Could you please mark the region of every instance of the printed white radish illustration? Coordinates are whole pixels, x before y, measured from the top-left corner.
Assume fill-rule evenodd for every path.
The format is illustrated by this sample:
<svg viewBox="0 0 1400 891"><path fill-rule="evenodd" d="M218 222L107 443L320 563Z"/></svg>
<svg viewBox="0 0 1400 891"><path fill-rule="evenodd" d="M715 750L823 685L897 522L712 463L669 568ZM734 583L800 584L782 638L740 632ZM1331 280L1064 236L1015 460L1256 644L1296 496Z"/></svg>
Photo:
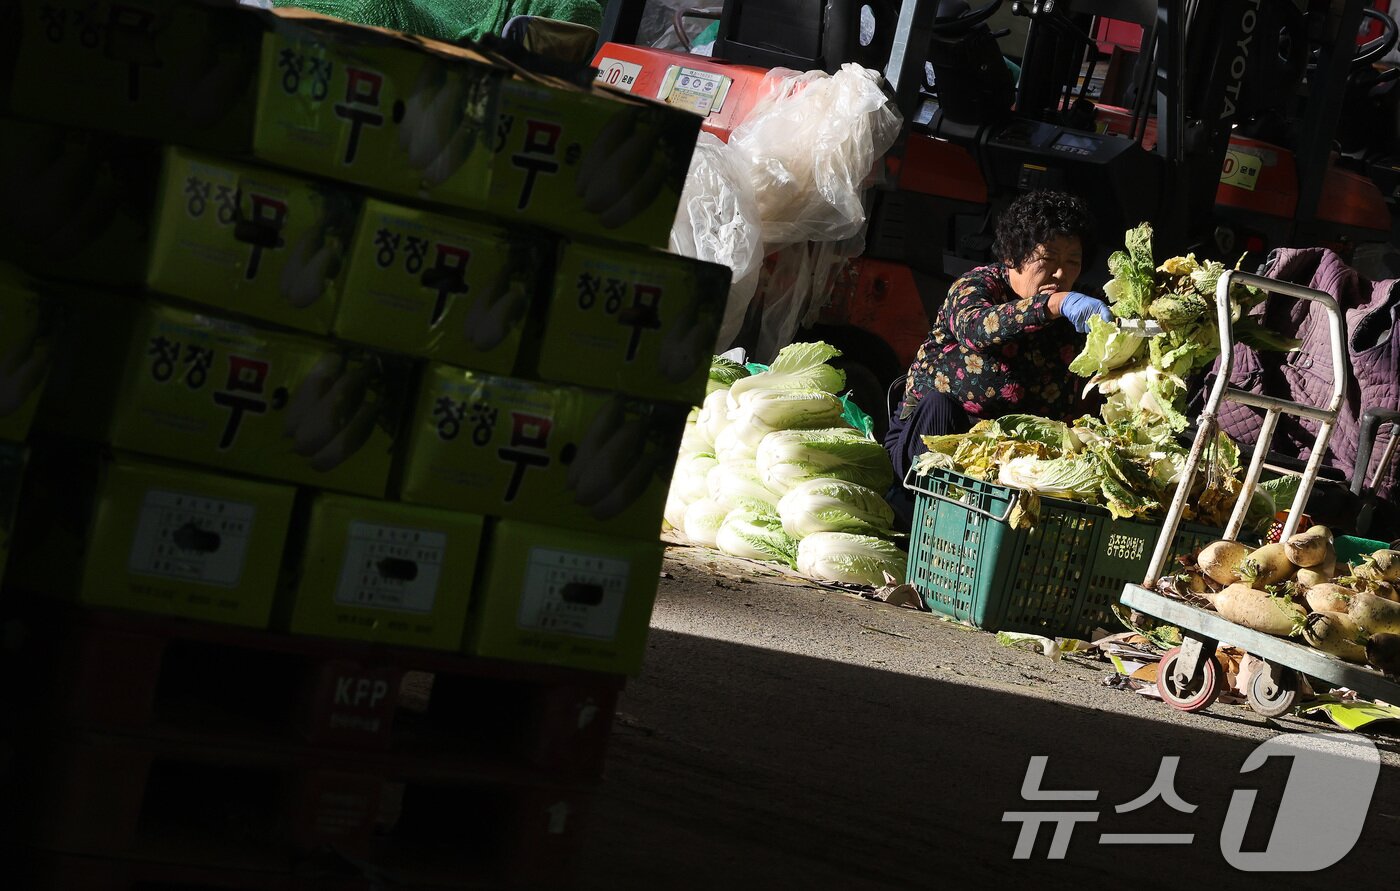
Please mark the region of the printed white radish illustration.
<svg viewBox="0 0 1400 891"><path fill-rule="evenodd" d="M475 142L475 135L473 123L464 117L457 125L451 137L423 171L423 182L431 188L446 182L463 165L470 155Z"/></svg>
<svg viewBox="0 0 1400 891"><path fill-rule="evenodd" d="M289 438L295 438L301 425L319 400L324 397L344 368L345 362L344 357L338 353L328 353L320 358L303 379L291 396L283 415L283 436Z"/></svg>
<svg viewBox="0 0 1400 891"><path fill-rule="evenodd" d="M334 469L359 450L368 440L374 429L379 410L379 406L371 402L362 402L340 432L323 448L312 457L310 465L313 470L324 472Z"/></svg>
<svg viewBox="0 0 1400 891"><path fill-rule="evenodd" d="M295 308L305 308L315 303L324 293L329 274L339 256L338 246L335 240L327 235L326 226L322 225L309 230L290 250L279 280L279 292Z"/></svg>
<svg viewBox="0 0 1400 891"><path fill-rule="evenodd" d="M617 200L600 213L599 222L604 228L613 229L628 223L652 204L655 200L666 180L669 168L664 154L656 153L645 173L623 191Z"/></svg>
<svg viewBox="0 0 1400 891"><path fill-rule="evenodd" d="M518 324L528 308L529 300L524 284L519 282L512 282L503 294L497 297L494 302L489 302L485 295L480 295L474 308L481 313L476 325L468 325L470 339L475 348L482 351L493 349L503 341Z"/></svg>
<svg viewBox="0 0 1400 891"><path fill-rule="evenodd" d="M650 160L656 150L656 136L649 128L639 127L610 159L605 160L597 171L593 173L584 196L584 209L590 213L597 214L609 209L636 181L638 174Z"/></svg>
<svg viewBox="0 0 1400 891"><path fill-rule="evenodd" d="M413 138L421 123L425 108L441 87L436 66L426 63L420 71L413 87L404 101L404 112L398 131L398 144L401 151L408 155L413 144Z"/></svg>
<svg viewBox="0 0 1400 891"><path fill-rule="evenodd" d="M566 487L570 490L576 490L590 470L589 456L595 454L601 450L624 417L624 406L621 398L614 398L609 400L605 407L596 415L583 439L578 445L576 453L566 476Z"/></svg>
<svg viewBox="0 0 1400 891"><path fill-rule="evenodd" d="M461 121L464 92L464 81L459 77L450 77L436 91L423 107L422 113L413 127L408 153L410 163L415 169L424 170L442 153L456 132Z"/></svg>
<svg viewBox="0 0 1400 891"><path fill-rule="evenodd" d="M363 404L371 372L368 365L358 364L344 369L323 396L313 404L297 428L293 450L300 455L311 457L324 448L342 431L349 417Z"/></svg>
<svg viewBox="0 0 1400 891"><path fill-rule="evenodd" d="M708 367L714 345L715 332L709 325L699 324L699 315L696 307L692 305L670 324L666 332L658 359L658 370L665 379L674 383L683 382L699 372L701 367Z"/></svg>
<svg viewBox="0 0 1400 891"><path fill-rule="evenodd" d="M615 485L591 507L590 514L596 521L605 521L617 515L630 506L649 488L655 471L660 463L661 456L659 451L653 451L643 455L639 460L633 457L633 465L621 482Z"/></svg>
<svg viewBox="0 0 1400 891"><path fill-rule="evenodd" d="M595 141L586 149L578 167L575 182L575 195L581 199L586 199L588 192L600 170L611 164L614 156L632 134L637 116L629 111L616 115L605 125Z"/></svg>
<svg viewBox="0 0 1400 891"><path fill-rule="evenodd" d="M594 450L586 451L581 447L570 470L582 464L574 497L575 503L583 507L592 507L625 481L630 471L639 464L648 433L649 421L644 415L628 419Z"/></svg>

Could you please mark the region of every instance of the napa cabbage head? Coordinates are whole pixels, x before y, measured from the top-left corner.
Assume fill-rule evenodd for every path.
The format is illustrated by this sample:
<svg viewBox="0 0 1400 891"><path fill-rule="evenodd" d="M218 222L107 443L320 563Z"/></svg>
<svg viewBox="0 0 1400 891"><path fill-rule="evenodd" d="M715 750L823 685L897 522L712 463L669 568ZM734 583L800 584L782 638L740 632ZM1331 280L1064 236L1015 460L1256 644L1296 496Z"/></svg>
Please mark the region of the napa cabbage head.
<svg viewBox="0 0 1400 891"><path fill-rule="evenodd" d="M720 551L731 556L757 560L778 562L791 566L795 565L798 542L785 532L780 519L774 513L741 508L729 512L722 521L716 537L717 546Z"/></svg>
<svg viewBox="0 0 1400 891"><path fill-rule="evenodd" d="M706 428L698 422L701 411L698 407L691 411L687 419L680 445L680 456L687 456L702 454L713 454L714 444L708 436Z"/></svg>
<svg viewBox="0 0 1400 891"><path fill-rule="evenodd" d="M839 393L845 385L845 372L828 365L828 361L841 355L839 350L823 342L792 344L782 349L768 370L736 381L729 389L729 405L736 410L744 393L750 390L764 389L819 390L834 394Z"/></svg>
<svg viewBox="0 0 1400 891"><path fill-rule="evenodd" d="M776 513L779 496L768 488L762 481L753 460L722 461L712 469L707 476L708 496L722 507L732 510L739 508Z"/></svg>
<svg viewBox="0 0 1400 891"><path fill-rule="evenodd" d="M747 390L738 399L738 407L730 410L730 425L740 424L756 427L768 432L789 429L815 429L835 427L841 424L844 405L836 395L820 390L772 389Z"/></svg>
<svg viewBox="0 0 1400 891"><path fill-rule="evenodd" d="M686 509L683 522L683 531L687 538L698 544L715 548L719 530L728 511L708 498L702 498L690 504Z"/></svg>
<svg viewBox="0 0 1400 891"><path fill-rule="evenodd" d="M714 444L729 423L728 398L728 390L718 390L707 395L703 401L697 422L702 440Z"/></svg>
<svg viewBox="0 0 1400 891"><path fill-rule="evenodd" d="M894 523L893 511L880 492L842 479L818 478L798 484L783 495L777 506L783 527L789 535L799 539L820 532L843 532L866 535L890 536Z"/></svg>
<svg viewBox="0 0 1400 891"><path fill-rule="evenodd" d="M1012 459L1001 466L997 482L1010 487L1026 490L1041 495L1081 501L1095 501L1100 493L1102 482L1102 473L1097 463L1085 457L1044 459L1021 457Z"/></svg>
<svg viewBox="0 0 1400 891"><path fill-rule="evenodd" d="M681 499L674 489L668 494L664 509L663 518L666 526L683 532L685 513L689 505Z"/></svg>
<svg viewBox="0 0 1400 891"><path fill-rule="evenodd" d="M900 583L906 578L907 555L893 543L878 537L838 532L818 532L800 540L797 557L797 570L804 575L815 579L876 587L884 584L886 573Z"/></svg>
<svg viewBox="0 0 1400 891"><path fill-rule="evenodd" d="M754 460L761 442L770 431L765 428L751 424L732 422L722 429L715 442L715 454L722 461Z"/></svg>
<svg viewBox="0 0 1400 891"><path fill-rule="evenodd" d="M835 478L857 483L877 491L886 491L893 481L893 469L889 455L883 446L851 428L833 428L822 430L791 430L769 433L763 439L756 453L756 465L763 481L771 490L781 495L800 483L816 478Z"/></svg>
<svg viewBox="0 0 1400 891"><path fill-rule="evenodd" d="M672 478L671 489L684 503L689 504L708 496L707 474L719 463L714 456L701 454L678 461Z"/></svg>

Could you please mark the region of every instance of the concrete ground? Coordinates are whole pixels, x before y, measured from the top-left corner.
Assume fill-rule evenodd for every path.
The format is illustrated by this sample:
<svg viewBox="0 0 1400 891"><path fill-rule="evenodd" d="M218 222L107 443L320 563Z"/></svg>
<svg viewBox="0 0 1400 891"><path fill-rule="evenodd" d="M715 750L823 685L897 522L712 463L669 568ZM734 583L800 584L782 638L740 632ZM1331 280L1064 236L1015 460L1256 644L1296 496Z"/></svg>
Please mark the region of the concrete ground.
<svg viewBox="0 0 1400 891"><path fill-rule="evenodd" d="M1177 712L1158 701L1104 686L1110 665L1072 655L1060 661L998 645L995 638L924 614L823 589L700 549L673 546L668 552L643 675L630 682L619 708L603 789L592 810L577 863L578 887L588 889L852 889L1025 887L1176 888L1185 880L1224 879L1232 887L1335 888L1396 874L1400 854L1400 740L1374 735L1384 762L1371 803L1329 794L1331 785L1292 797L1333 808L1307 825L1336 827L1349 801L1367 814L1361 840L1342 861L1315 873L1261 874L1236 871L1222 855L1222 828L1236 790L1259 789L1241 851L1265 849L1288 776L1289 759L1275 758L1246 775L1239 768L1257 744L1280 735L1331 729L1331 725L1304 719L1265 720L1244 706L1217 704L1196 716ZM1048 859L1053 824L1044 826L1030 859L1012 859L1022 824L1002 820L1006 811L1097 811L1097 822L1076 823L1063 859ZM1160 800L1120 813L1114 809L1151 789L1163 755L1180 756L1174 789L1196 811L1184 814ZM1099 791L1094 801L1023 801L1020 790L1032 755L1049 756L1041 789ZM1194 834L1190 845L1103 844L1103 833ZM1310 844L1278 839L1274 844L1297 850Z"/></svg>

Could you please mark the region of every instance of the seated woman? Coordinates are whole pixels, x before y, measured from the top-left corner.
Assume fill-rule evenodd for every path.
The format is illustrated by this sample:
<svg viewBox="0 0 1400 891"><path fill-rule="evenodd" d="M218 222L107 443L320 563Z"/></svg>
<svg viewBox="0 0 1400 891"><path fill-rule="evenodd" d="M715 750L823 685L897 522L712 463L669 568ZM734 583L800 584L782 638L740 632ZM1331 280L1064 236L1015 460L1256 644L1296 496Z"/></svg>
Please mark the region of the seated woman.
<svg viewBox="0 0 1400 891"><path fill-rule="evenodd" d="M1069 421L1090 409L1080 395L1082 384L1067 368L1080 349L1091 316L1113 319L1105 302L1072 289L1093 249L1093 221L1081 199L1061 192L1038 190L1015 199L999 219L992 251L1001 261L975 269L955 281L906 377L904 396L884 440L896 470L896 484L890 500L907 521L913 506L902 483L913 458L924 450L922 436L966 432L976 421L1018 412Z"/></svg>

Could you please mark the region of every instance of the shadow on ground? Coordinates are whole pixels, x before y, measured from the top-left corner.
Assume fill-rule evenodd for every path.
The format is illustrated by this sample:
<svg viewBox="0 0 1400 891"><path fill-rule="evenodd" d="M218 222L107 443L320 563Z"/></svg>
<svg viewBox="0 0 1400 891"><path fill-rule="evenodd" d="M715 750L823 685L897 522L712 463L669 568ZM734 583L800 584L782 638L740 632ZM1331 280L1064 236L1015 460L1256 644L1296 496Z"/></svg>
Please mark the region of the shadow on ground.
<svg viewBox="0 0 1400 891"><path fill-rule="evenodd" d="M1185 881L1223 880L1230 888L1345 887L1395 873L1400 856L1400 770L1383 768L1361 840L1349 858L1319 874L1249 875L1232 870L1220 853L1220 831L1234 789L1260 788L1244 848L1264 849L1281 799L1290 762L1279 758L1243 777L1238 768L1267 732L1248 738L1234 726L1238 709L1221 709L1178 724L1061 702L653 628L645 674L628 688L611 742L605 786L593 808L577 865L581 889L985 888L1013 882L1015 887L1177 888ZM1012 861L1020 825L1001 819L1007 810L1096 810L1098 822L1078 824L1063 860L1048 860L1050 827L1043 827L1031 860ZM1183 815L1160 800L1125 814L1113 810L1151 788L1162 755L1181 756L1175 789L1196 813ZM1099 791L1093 802L1023 802L1019 791L1032 755L1049 756L1044 788ZM1195 833L1191 846L1101 846L1103 833Z"/></svg>

